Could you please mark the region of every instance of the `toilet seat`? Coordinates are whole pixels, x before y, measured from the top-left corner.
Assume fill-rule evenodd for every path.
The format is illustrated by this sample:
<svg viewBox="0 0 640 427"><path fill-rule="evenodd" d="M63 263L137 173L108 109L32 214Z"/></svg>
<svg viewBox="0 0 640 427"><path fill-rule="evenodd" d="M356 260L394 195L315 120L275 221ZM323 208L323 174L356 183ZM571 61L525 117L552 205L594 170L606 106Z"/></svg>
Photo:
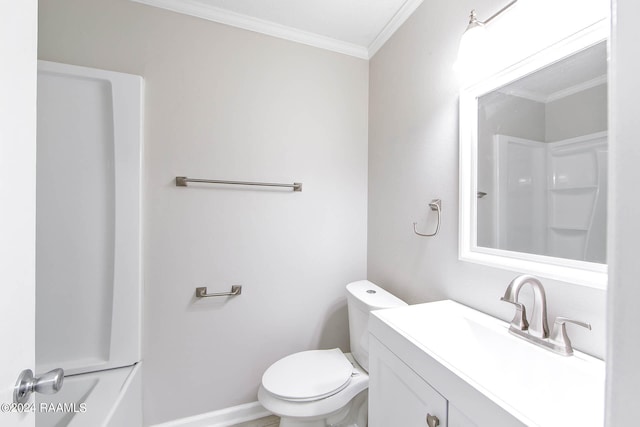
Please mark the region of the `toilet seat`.
<svg viewBox="0 0 640 427"><path fill-rule="evenodd" d="M367 393L367 389L369 384L369 377L366 371L358 364L350 353L343 354L352 365L353 372L351 377L344 388L337 392L327 397L321 399L304 401L283 399L266 390L261 382L258 392L258 400L264 408L270 412L283 418L299 418L307 420L316 419L320 419L341 410L352 401L355 397L361 393Z"/></svg>
<svg viewBox="0 0 640 427"><path fill-rule="evenodd" d="M262 380L262 385L266 391L279 398L290 401L305 402L319 400L334 395L348 386L355 368L338 348L329 350L314 350L295 353L276 362L265 371Z"/></svg>

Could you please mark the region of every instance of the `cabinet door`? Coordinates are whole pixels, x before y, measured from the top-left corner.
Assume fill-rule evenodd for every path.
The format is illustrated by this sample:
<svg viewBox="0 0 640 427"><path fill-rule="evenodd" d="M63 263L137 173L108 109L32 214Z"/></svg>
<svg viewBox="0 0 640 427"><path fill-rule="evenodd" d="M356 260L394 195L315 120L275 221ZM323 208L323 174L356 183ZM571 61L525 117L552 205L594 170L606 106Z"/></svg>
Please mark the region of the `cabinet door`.
<svg viewBox="0 0 640 427"><path fill-rule="evenodd" d="M370 352L369 373L370 377L369 392L369 427L388 427L392 426L413 427L422 427L429 426L426 416L437 417L439 422L435 425L442 427L447 427L447 400L376 339L371 335L370 340Z"/></svg>

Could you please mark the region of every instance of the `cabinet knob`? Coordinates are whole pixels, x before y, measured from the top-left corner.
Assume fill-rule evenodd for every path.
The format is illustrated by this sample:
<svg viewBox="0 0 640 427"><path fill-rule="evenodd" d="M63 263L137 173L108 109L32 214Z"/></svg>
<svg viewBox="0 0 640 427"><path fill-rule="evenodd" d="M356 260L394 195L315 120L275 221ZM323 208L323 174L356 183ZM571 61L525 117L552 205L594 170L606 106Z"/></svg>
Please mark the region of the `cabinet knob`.
<svg viewBox="0 0 640 427"><path fill-rule="evenodd" d="M426 420L428 427L438 427L440 424L438 417L430 414L427 414Z"/></svg>

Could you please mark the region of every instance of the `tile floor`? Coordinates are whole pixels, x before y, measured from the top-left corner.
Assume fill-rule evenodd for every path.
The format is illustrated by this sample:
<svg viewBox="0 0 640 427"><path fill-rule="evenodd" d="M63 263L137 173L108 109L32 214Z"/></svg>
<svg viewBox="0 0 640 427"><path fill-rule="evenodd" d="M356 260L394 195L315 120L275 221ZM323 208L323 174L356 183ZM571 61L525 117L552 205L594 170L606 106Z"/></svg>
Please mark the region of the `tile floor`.
<svg viewBox="0 0 640 427"><path fill-rule="evenodd" d="M251 421L235 425L233 427L279 427L279 417L273 415L267 417L256 420Z"/></svg>

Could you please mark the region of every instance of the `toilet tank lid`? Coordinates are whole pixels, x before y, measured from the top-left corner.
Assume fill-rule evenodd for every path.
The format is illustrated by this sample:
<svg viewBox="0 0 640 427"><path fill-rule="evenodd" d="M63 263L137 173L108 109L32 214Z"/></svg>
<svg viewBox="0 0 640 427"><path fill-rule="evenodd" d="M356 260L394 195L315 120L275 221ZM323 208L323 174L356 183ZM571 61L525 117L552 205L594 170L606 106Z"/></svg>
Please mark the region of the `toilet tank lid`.
<svg viewBox="0 0 640 427"><path fill-rule="evenodd" d="M371 282L367 280L362 280L350 283L346 287L350 295L360 302L366 305L370 310L388 308L408 305L407 303Z"/></svg>

